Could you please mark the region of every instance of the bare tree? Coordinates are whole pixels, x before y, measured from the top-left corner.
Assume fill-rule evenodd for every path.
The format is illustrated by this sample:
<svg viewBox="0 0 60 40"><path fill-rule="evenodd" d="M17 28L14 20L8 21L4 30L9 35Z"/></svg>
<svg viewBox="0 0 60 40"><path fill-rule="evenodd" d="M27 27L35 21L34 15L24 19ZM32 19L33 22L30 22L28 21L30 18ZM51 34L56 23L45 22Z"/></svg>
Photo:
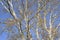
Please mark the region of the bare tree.
<svg viewBox="0 0 60 40"><path fill-rule="evenodd" d="M5 22L0 22L0 24L5 24L6 25L2 31L0 33L4 32L5 31L6 32L7 31L9 35L8 34L8 39L6 40L36 40L34 39L39 40L57 40L55 39L60 40L57 38L60 38L58 29L59 29L60 24L59 22L56 26L57 20L56 22L57 18L60 23L60 19L59 21L60 17L59 19L60 15L60 11L59 13L60 9L57 13L54 12L58 10L58 6L60 5L60 1L58 0L1 0L0 2L5 9L5 11L6 11L14 18L9 18L4 21ZM33 34L31 30L33 30L34 34L35 32L36 38L33 38L32 34L33 36ZM46 17L50 16L49 17L49 18ZM14 29L15 28L17 29Z"/></svg>

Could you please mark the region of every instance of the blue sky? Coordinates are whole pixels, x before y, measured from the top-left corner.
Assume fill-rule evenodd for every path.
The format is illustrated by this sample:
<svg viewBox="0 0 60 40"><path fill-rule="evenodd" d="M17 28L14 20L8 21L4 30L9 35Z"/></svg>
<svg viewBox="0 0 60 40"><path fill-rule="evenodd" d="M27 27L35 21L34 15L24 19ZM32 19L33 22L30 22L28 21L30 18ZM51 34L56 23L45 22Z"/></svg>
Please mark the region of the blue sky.
<svg viewBox="0 0 60 40"><path fill-rule="evenodd" d="M1 20L2 22L8 18L12 18L12 16L6 11L5 10L3 6L2 6L0 2L0 20L1 18L0 22ZM5 40L7 36L8 33L5 32L0 35L0 40ZM60 15L60 3L57 8L54 12L54 14L58 14L57 13ZM56 19L55 25L58 25L56 24L60 23L60 16ZM36 9L37 5L33 5L35 6L32 6L31 10L35 10L33 11L36 12ZM35 39L36 37L36 36L33 31L32 28L30 32L32 32L32 35ZM47 26L49 26L48 23L50 14L48 14L46 18L47 18ZM2 25L0 23L0 26L5 26L4 24ZM4 28L2 27L0 29L1 30ZM16 9L14 10L16 11ZM17 13L18 12L16 12L16 13ZM58 20L59 20L59 21L58 22Z"/></svg>

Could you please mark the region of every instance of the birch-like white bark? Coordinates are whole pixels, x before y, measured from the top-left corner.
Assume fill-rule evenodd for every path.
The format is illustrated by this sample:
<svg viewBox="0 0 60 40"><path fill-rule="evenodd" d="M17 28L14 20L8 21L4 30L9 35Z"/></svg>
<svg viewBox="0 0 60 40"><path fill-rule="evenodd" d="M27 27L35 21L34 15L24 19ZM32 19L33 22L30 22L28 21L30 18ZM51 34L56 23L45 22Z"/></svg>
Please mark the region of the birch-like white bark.
<svg viewBox="0 0 60 40"><path fill-rule="evenodd" d="M51 19L52 13L50 13L50 17L49 24L50 24L49 35L50 40L53 40L52 33L52 26Z"/></svg>
<svg viewBox="0 0 60 40"><path fill-rule="evenodd" d="M23 35L21 25L20 26L21 22L21 20L20 22L14 10L13 11L13 7L12 2L8 1L9 7L10 5L10 11L9 9L10 13L17 22L18 31ZM23 36L22 40L25 39Z"/></svg>
<svg viewBox="0 0 60 40"><path fill-rule="evenodd" d="M39 26L39 22L40 16L38 12L37 19L38 17L37 21L38 19L36 30L37 39L40 40L39 33L38 32L39 28L38 30Z"/></svg>
<svg viewBox="0 0 60 40"><path fill-rule="evenodd" d="M26 23L27 35L27 40L32 40L32 38L30 38L30 31L29 22L28 15L25 13L24 12L24 16ZM25 12L27 12L28 8L28 0L26 0L25 8Z"/></svg>
<svg viewBox="0 0 60 40"><path fill-rule="evenodd" d="M14 18L15 19L17 20L18 18L14 10L13 11L13 6L11 1L7 0L9 1L7 2L10 8L9 7L9 11L12 13L10 13Z"/></svg>
<svg viewBox="0 0 60 40"><path fill-rule="evenodd" d="M9 12L8 8L6 7L2 1L0 2L5 9Z"/></svg>

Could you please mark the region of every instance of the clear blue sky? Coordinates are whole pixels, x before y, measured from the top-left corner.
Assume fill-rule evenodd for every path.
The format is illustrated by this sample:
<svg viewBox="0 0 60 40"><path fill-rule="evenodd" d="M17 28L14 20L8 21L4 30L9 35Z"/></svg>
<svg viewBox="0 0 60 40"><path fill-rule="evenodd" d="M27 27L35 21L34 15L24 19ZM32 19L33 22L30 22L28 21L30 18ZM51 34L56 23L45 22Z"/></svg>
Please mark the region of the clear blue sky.
<svg viewBox="0 0 60 40"><path fill-rule="evenodd" d="M0 21L2 21L3 23L4 19L11 18L13 17L6 11L5 11L4 7L0 4L0 19L3 19L1 20ZM0 40L5 40L7 36L8 33L5 32L0 35ZM54 14L55 14L59 13L60 16L60 5L59 4L57 8L54 12ZM60 23L60 17L58 18L57 19L55 23L57 25L59 23ZM33 38L34 37L35 39L36 36L33 31L34 30L31 30ZM2 30L5 25L4 24L2 25L0 23L0 26L2 26L0 29L0 32ZM49 13L47 16L48 21L47 19L47 24L48 24L49 18ZM36 11L35 8L36 9L34 5L32 8L32 10L35 10L35 13ZM59 21L57 21L58 19ZM48 26L50 25L46 25ZM59 0L59 2L60 2L60 1ZM36 4L36 6L37 6L37 5ZM15 10L16 10L16 9L15 8Z"/></svg>

